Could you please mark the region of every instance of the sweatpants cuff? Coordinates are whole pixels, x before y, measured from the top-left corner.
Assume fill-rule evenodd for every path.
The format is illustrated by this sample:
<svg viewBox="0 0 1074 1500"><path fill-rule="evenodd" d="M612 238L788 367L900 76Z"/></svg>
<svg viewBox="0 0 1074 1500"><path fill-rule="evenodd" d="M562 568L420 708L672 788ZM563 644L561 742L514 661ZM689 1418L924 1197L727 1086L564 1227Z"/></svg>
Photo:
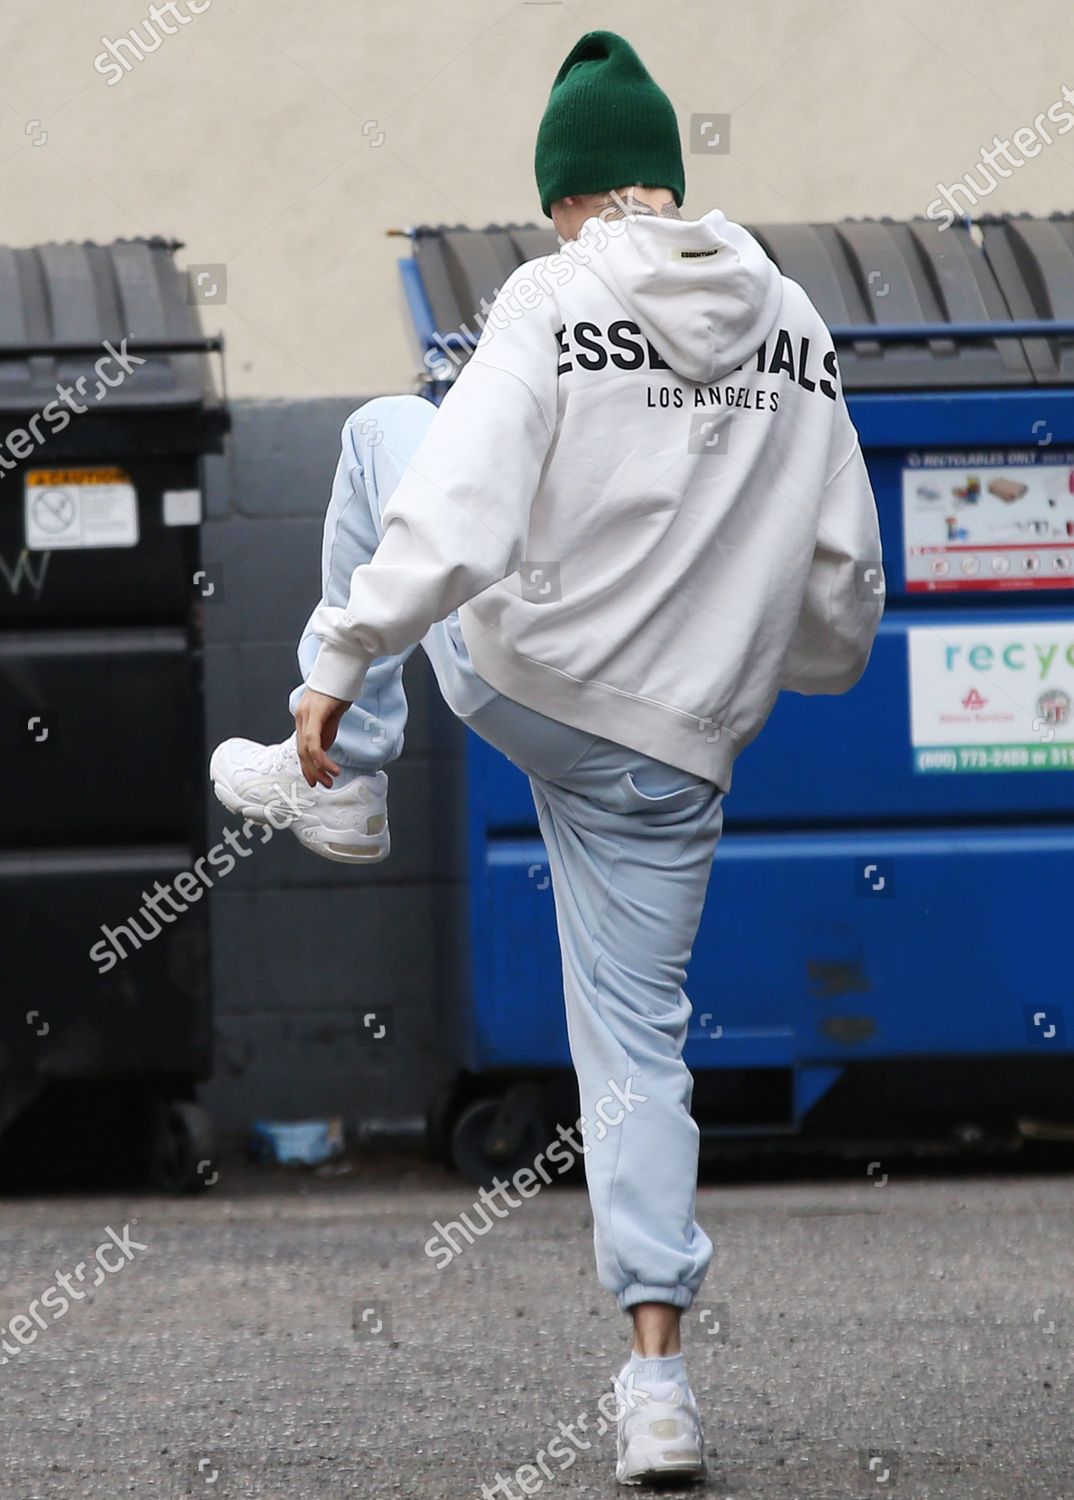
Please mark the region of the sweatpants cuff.
<svg viewBox="0 0 1074 1500"><path fill-rule="evenodd" d="M634 1283L616 1295L620 1310L626 1311L635 1304L647 1302L666 1303L684 1309L689 1309L695 1295L688 1287L681 1285L672 1287L649 1285Z"/></svg>

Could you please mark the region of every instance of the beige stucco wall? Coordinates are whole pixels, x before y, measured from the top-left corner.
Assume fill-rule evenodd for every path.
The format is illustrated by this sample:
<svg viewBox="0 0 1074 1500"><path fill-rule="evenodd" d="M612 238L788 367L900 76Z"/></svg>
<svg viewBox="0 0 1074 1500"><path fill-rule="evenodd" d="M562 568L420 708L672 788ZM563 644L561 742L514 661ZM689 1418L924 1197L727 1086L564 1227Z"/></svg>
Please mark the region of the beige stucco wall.
<svg viewBox="0 0 1074 1500"><path fill-rule="evenodd" d="M113 42L148 17L150 0L1 0L0 53L5 59L5 106L0 112L1 239L11 244L158 233L186 240L186 261L227 265L227 303L204 309L206 327L227 334L230 389L237 394L342 394L407 388L415 370L394 266L406 242L385 238L386 229L417 223L539 220L531 169L534 130L556 68L582 31L607 26L627 35L675 102L685 137L693 113L731 114L731 153L687 155L687 213L720 205L730 216L755 222L923 212L937 190L975 167L982 146L1032 123L1074 80L1074 22L1069 0L585 0L212 0L183 26L141 61L112 86L94 64L105 38ZM1043 213L1074 206L1074 130L1027 160L981 207Z"/></svg>

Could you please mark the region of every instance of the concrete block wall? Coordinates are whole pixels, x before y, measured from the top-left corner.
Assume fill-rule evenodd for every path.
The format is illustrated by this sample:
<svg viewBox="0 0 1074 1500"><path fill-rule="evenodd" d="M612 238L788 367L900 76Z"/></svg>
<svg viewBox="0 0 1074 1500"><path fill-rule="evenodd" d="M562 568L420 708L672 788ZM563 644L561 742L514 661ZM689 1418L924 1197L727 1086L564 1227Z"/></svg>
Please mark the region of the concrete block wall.
<svg viewBox="0 0 1074 1500"><path fill-rule="evenodd" d="M389 768L392 854L384 864L362 871L316 858L284 830L262 845L253 837L249 853L213 891L211 912L217 1072L201 1094L225 1137L245 1134L254 1119L342 1115L353 1132L377 1120L404 1131L422 1117L450 1072L451 1016L459 967L454 912L462 882L462 730L442 702L421 649L407 663L404 678L410 709L404 754ZM207 460L203 553L205 658L206 751L231 734L274 743L290 732L287 695L298 680L295 648L302 627L319 594L321 524L339 451L340 428L360 401L331 399L235 402L227 453ZM229 817L210 794L206 848L218 842Z"/></svg>

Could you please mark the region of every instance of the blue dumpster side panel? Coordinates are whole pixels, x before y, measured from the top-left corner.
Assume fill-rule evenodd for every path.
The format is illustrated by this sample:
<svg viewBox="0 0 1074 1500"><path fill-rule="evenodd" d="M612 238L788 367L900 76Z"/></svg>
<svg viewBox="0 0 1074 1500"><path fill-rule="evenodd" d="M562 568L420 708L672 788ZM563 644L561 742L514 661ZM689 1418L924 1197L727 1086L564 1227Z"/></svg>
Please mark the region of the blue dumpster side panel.
<svg viewBox="0 0 1074 1500"><path fill-rule="evenodd" d="M816 1065L940 1055L956 1057L1071 1052L1062 986L1053 981L1067 966L1065 877L1074 856L1074 831L1060 825L987 832L949 827L918 833L865 829L846 835L727 834L720 846L686 987L694 1007L686 1056L694 1068ZM476 939L487 946L487 968L476 995L473 1069L569 1066L554 908L542 842L537 836L494 839L475 896Z"/></svg>

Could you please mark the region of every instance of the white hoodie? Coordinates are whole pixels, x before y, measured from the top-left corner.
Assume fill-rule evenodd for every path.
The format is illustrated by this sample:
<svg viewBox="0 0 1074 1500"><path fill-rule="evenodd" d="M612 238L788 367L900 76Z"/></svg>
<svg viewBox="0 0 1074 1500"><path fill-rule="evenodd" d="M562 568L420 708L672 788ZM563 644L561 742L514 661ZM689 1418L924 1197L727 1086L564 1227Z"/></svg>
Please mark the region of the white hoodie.
<svg viewBox="0 0 1074 1500"><path fill-rule="evenodd" d="M854 685L865 667L881 613L880 540L873 494L843 397L832 339L803 289L782 275L752 235L716 210L695 221L643 216L586 222L577 240L514 271L500 290L474 354L452 387L383 513L384 536L371 563L356 568L347 609L321 606L313 621L322 646L307 684L353 702L373 659L404 650L455 608L476 671L493 687L528 707L729 787L734 758L762 727L781 687L804 693L839 693Z"/></svg>

